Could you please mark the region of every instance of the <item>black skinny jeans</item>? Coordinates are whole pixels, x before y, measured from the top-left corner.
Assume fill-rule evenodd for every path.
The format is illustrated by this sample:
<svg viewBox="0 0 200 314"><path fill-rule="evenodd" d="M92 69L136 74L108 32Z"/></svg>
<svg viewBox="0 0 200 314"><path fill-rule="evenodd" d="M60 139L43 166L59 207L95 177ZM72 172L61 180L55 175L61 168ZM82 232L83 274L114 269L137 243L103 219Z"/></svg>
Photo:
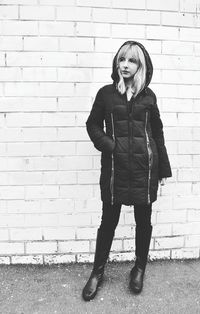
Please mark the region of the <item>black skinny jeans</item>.
<svg viewBox="0 0 200 314"><path fill-rule="evenodd" d="M107 233L112 232L114 232L118 224L120 216L121 208L122 204L115 204L111 205L110 203L104 203L103 201L102 215L100 228L99 229ZM151 228L151 222L152 204L148 204L150 205L134 205L134 215L136 224L136 228L137 227L141 229L144 230Z"/></svg>

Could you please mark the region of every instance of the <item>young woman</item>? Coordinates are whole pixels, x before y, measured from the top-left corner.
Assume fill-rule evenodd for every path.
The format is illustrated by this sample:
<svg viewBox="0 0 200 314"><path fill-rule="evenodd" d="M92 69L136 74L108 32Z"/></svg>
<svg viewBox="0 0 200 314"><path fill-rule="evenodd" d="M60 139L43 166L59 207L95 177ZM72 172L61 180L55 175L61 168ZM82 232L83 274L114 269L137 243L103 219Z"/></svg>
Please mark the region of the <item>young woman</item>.
<svg viewBox="0 0 200 314"><path fill-rule="evenodd" d="M127 205L134 205L134 212L136 227L135 243L136 247L136 259L135 264L130 273L130 289L135 293L140 293L143 286L143 278L147 261L152 231L151 220L152 204L157 198L158 181L164 184L164 179L171 176L171 170L164 140L163 129L155 94L148 86L152 78L153 68L150 56L142 44L134 41L127 41L121 46L113 60L113 70L112 74L113 84L102 87L98 92L86 124L88 133L95 147L102 152L101 163L101 175L100 180L101 196L103 204L101 224L97 233L95 258L92 273L82 293L84 300L88 301L94 298L103 279L104 267L108 258L115 230L118 223L122 204Z"/></svg>

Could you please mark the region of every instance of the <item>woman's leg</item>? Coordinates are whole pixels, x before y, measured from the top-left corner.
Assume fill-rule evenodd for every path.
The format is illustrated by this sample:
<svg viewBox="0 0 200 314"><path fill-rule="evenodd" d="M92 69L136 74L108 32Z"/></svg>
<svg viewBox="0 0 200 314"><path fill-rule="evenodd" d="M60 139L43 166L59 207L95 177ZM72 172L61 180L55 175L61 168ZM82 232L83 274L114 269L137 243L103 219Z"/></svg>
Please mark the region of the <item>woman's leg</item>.
<svg viewBox="0 0 200 314"><path fill-rule="evenodd" d="M103 203L101 223L97 233L96 248L93 269L91 275L86 285L83 290L82 297L83 295L84 300L89 301L95 297L98 288L102 280L104 271L104 267L107 261L112 243L113 238L115 230L119 220L121 208L121 204L114 204L112 205L108 203Z"/></svg>
<svg viewBox="0 0 200 314"><path fill-rule="evenodd" d="M136 260L135 265L132 270L131 273L131 277L130 286L132 290L136 293L140 293L142 289L143 285L143 278L146 266L151 238L152 231L151 218L152 208L152 204L148 204L150 205L138 205L134 206L134 211L136 226L135 242L136 250L135 249L136 256Z"/></svg>

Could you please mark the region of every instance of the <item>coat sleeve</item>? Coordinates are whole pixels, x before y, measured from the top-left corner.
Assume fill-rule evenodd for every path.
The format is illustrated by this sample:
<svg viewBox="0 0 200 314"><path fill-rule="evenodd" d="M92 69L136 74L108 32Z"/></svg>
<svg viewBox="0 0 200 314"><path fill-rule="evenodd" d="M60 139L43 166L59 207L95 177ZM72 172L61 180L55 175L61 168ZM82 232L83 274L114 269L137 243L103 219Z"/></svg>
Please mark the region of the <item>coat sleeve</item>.
<svg viewBox="0 0 200 314"><path fill-rule="evenodd" d="M102 93L102 89L100 89L97 94L91 111L86 123L87 130L88 134L96 149L97 149L102 152L111 152L114 150L115 144L114 140L109 136L105 133L104 129L105 109L105 104L103 100Z"/></svg>
<svg viewBox="0 0 200 314"><path fill-rule="evenodd" d="M172 176L172 174L169 160L165 144L163 129L163 124L160 117L160 113L157 104L157 100L155 94L155 101L152 107L151 112L151 124L152 136L155 141L157 147L158 153L159 163L158 168L159 166L159 179L170 177Z"/></svg>

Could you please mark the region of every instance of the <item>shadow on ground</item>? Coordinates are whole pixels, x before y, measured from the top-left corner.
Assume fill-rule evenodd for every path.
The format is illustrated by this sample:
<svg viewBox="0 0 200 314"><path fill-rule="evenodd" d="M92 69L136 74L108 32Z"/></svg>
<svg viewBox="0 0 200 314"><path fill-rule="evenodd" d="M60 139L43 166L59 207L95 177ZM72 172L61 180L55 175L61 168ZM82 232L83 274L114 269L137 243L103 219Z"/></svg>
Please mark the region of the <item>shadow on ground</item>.
<svg viewBox="0 0 200 314"><path fill-rule="evenodd" d="M200 314L200 260L190 261L172 261L152 262L147 265L144 288L141 294L136 296L131 293L128 288L129 274L132 264L130 263L109 263L106 269L104 282L95 299L89 302L83 301L81 297L81 291L89 276L91 271L91 265L82 264L43 266L1 266L0 278L1 282L0 309L0 314L52 314L56 313L61 314L119 314L123 313L141 314L146 313L151 314Z"/></svg>

